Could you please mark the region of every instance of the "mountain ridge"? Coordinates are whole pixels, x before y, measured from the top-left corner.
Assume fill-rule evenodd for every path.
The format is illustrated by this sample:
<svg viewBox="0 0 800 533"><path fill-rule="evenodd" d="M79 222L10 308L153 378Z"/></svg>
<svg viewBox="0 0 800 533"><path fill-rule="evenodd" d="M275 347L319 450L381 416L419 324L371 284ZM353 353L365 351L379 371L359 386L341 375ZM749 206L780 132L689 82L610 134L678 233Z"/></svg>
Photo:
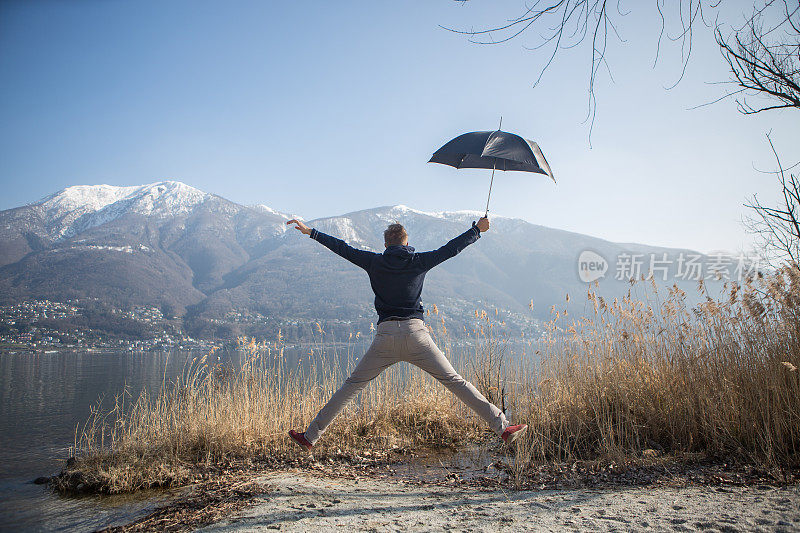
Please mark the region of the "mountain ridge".
<svg viewBox="0 0 800 533"><path fill-rule="evenodd" d="M173 180L128 187L102 185L69 187L29 204L0 212L0 305L32 298L55 300L90 298L118 307L137 305L167 306L195 322L200 329L238 314L256 315L273 325L294 320L374 321L371 290L364 272L285 225L290 216L265 205L245 206ZM476 306L497 306L513 314L520 327L548 317L551 306L565 307L564 294L584 292L589 288L577 276L577 257L583 250L591 250L609 259L632 249L649 253L696 253L689 250L633 244L625 245L574 232L549 228L519 219L493 215L492 230L460 254L428 273L423 302L436 304L450 316L466 320ZM363 209L339 215L306 220L308 224L358 247L380 252L383 248L382 231L389 222L401 221L410 233L410 244L418 250L435 249L465 230L483 213L468 210L427 212L402 205ZM600 282L599 292L610 297L623 296L630 287L626 280L615 280L612 273Z"/></svg>

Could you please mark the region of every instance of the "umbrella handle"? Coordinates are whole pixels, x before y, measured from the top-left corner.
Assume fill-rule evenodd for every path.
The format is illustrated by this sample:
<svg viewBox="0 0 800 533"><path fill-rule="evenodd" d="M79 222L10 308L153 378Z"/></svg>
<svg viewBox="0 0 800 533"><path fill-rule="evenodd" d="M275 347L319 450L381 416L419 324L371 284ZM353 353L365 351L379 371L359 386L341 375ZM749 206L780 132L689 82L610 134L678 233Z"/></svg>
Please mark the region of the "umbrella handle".
<svg viewBox="0 0 800 533"><path fill-rule="evenodd" d="M489 203L491 195L492 188L493 182L493 178L495 173L496 167L496 158L495 158L492 172L491 176L489 192L488 194L486 208L484 217L488 217L489 207Z"/></svg>
<svg viewBox="0 0 800 533"><path fill-rule="evenodd" d="M488 219L489 203L493 182L494 173L496 168L497 159L495 156L494 161L493 168L490 183L489 193L487 199L487 203L484 217ZM501 115L499 123L498 132L502 129L502 121L503 117Z"/></svg>

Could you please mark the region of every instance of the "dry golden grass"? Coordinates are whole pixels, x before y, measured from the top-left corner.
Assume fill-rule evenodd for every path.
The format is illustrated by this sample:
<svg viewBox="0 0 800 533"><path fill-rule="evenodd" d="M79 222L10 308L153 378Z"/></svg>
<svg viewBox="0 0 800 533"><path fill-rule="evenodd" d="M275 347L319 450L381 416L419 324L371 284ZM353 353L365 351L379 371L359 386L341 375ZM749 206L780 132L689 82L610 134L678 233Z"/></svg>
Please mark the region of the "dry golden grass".
<svg viewBox="0 0 800 533"><path fill-rule="evenodd" d="M798 466L800 442L800 274L788 266L771 277L731 287L723 301L711 299L694 309L686 308L683 292L675 286L663 299L653 284L646 298L607 302L590 290L587 297L591 318L576 321L555 310L544 339L535 341L534 360L509 352L505 339L495 334L494 313L476 312L475 350L455 357L451 348L452 336L435 319L437 343L489 399L507 409L512 419L530 424L529 434L516 449L515 474L523 478L527 469L542 460L611 459L641 455L645 450L700 453L713 457L728 457L778 468ZM304 428L343 380L358 355L321 349L321 344L309 353L310 364L287 367L283 346L269 347L250 340L239 343L247 359L237 373L209 363L214 354L193 362L174 387L164 387L155 398L143 395L129 405L119 401L112 412L95 412L76 439L75 455L60 482L63 488L82 483L88 489L112 493L185 483L197 465L218 463L232 458L253 457L281 459L297 452L285 434L289 428ZM396 365L381 375L333 424L318 444L316 454L345 453L369 448L447 446L486 437L488 430L447 391L421 372Z"/></svg>
<svg viewBox="0 0 800 533"><path fill-rule="evenodd" d="M310 359L287 368L283 345L272 347L242 338L239 347L246 359L239 371L210 362L218 360L214 353L192 361L177 381L153 398L144 393L132 402L125 402L121 396L110 411L95 410L83 428L76 433L75 454L56 483L57 489L70 490L82 484L81 490L115 493L183 484L192 478L195 468L243 458L255 458L280 461L300 451L286 435L290 428L304 429L345 378L358 357L340 363L341 352L316 348L307 355ZM373 449L430 446L451 447L469 439L476 439L485 431L460 402L421 372L396 365L382 374L333 423L315 449L315 455L338 454Z"/></svg>
<svg viewBox="0 0 800 533"><path fill-rule="evenodd" d="M562 317L549 322L547 339L542 344L542 363L533 370L518 369L512 402L519 416L532 422L528 437L519 450L518 464L529 465L530 461L611 458L640 455L646 449L670 452L699 452L711 457L742 460L768 467L798 467L800 460L800 377L795 367L800 366L800 275L796 268L786 267L770 277L751 281L742 286L729 284L724 302L711 299L693 309L686 309L684 292L674 286L662 301L654 284L646 301L631 300L605 302L591 291L586 295L594 310L592 318L567 324Z"/></svg>

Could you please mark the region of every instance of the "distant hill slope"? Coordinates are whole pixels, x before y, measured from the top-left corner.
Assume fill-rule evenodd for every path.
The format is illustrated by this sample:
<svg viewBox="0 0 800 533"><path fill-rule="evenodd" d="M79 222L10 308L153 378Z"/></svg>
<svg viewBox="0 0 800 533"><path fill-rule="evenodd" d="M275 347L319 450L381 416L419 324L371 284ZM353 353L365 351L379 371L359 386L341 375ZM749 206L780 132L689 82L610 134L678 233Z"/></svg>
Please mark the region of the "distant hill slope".
<svg viewBox="0 0 800 533"><path fill-rule="evenodd" d="M173 180L134 187L116 187L105 185L71 187L28 205L0 212L0 304L32 299L96 298L109 305L169 305L180 314L186 313L206 319L220 319L235 311L286 320L375 320L368 278L362 271L301 234L284 226L288 216L265 206L243 206ZM477 307L496 306L523 317L546 319L552 306L566 307L565 294L577 295L570 304L572 312L580 314L588 287L577 275L577 258L583 250L593 250L611 262L606 276L599 284L599 293L608 297L625 295L630 283L614 280L614 258L625 252L679 255L692 252L639 245L622 245L584 235L531 224L526 221L496 216L492 220L492 229L460 255L434 269L427 277L423 299L452 316L468 316ZM385 206L309 221L309 225L361 247L382 251L382 231L389 222L398 221L408 227L411 245L421 251L437 248L469 227L481 213L465 212L426 213L403 206Z"/></svg>

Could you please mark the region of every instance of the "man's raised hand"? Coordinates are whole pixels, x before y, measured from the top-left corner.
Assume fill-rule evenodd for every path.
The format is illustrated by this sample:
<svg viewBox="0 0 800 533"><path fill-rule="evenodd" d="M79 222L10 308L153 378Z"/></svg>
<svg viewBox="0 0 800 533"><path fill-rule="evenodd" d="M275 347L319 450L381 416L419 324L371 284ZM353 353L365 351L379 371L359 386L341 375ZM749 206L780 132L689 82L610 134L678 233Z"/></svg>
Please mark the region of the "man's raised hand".
<svg viewBox="0 0 800 533"><path fill-rule="evenodd" d="M477 223L476 225L480 232L484 232L488 231L490 226L489 219L485 216L481 218L480 218Z"/></svg>
<svg viewBox="0 0 800 533"><path fill-rule="evenodd" d="M293 219L286 222L287 225L292 224L296 224L295 228L304 234L309 235L310 235L311 231L311 229L306 226L302 221L295 219Z"/></svg>

